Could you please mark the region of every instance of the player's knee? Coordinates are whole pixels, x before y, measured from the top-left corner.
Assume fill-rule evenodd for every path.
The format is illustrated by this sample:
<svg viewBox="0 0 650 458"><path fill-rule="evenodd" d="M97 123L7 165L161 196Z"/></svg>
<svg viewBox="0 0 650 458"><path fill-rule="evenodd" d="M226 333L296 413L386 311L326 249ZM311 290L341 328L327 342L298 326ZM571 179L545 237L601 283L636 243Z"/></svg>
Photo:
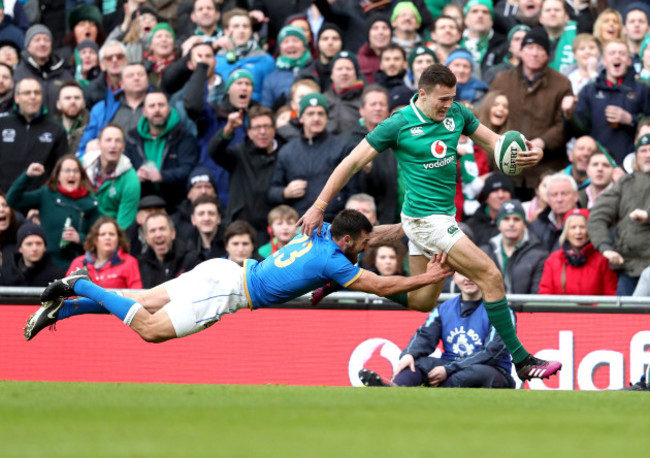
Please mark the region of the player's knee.
<svg viewBox="0 0 650 458"><path fill-rule="evenodd" d="M436 302L431 300L425 301L418 301L414 300L412 301L409 297L408 307L413 310L426 313L431 312L436 304Z"/></svg>
<svg viewBox="0 0 650 458"><path fill-rule="evenodd" d="M151 343L160 343L165 341L169 339L162 333L159 331L158 327L148 323L144 323L146 324L139 329L138 328L138 333L142 339L146 342Z"/></svg>

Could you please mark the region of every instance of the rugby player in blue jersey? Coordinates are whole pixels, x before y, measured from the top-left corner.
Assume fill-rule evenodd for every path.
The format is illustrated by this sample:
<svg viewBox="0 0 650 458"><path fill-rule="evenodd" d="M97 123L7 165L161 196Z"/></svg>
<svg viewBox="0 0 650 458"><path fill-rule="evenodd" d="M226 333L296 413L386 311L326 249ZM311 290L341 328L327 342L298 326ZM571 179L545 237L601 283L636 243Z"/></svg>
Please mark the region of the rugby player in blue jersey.
<svg viewBox="0 0 650 458"><path fill-rule="evenodd" d="M67 277L50 284L41 295L43 306L28 320L24 336L28 341L44 328L70 316L95 313L111 313L116 316L148 342L160 342L189 335L205 329L218 321L224 315L245 308L255 309L284 303L333 281L349 289L387 296L414 290L425 285L440 281L452 274L445 262L446 256L439 256L432 259L424 273L412 277L394 276L382 277L358 267L352 261L369 245L373 228L365 216L356 210L342 210L331 224L325 223L321 232L310 237L299 235L287 245L261 262L246 260L244 267L225 259L214 259L204 262L191 271L142 293L118 295L92 283L85 269L77 270ZM380 230L372 235L377 242L395 233ZM62 300L72 296L81 296L77 299Z"/></svg>

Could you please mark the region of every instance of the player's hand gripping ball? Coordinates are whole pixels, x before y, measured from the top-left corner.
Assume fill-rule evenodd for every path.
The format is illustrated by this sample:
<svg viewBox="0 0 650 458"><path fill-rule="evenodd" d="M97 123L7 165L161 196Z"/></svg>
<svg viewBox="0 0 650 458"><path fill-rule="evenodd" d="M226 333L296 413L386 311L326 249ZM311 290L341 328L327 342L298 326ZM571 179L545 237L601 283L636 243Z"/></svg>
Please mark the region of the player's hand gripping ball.
<svg viewBox="0 0 650 458"><path fill-rule="evenodd" d="M507 175L512 176L517 175L522 172L522 168L516 164L516 159L521 152L527 150L527 147L525 143L525 138L519 131L508 131L500 136L495 146L494 153L494 158L498 168L500 170Z"/></svg>

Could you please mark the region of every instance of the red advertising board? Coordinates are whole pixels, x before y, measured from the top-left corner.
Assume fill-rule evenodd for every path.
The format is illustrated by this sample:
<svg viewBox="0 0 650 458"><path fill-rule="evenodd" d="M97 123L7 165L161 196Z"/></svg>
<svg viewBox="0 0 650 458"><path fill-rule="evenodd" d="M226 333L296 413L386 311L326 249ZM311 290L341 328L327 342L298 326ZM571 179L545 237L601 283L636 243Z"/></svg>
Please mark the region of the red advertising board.
<svg viewBox="0 0 650 458"><path fill-rule="evenodd" d="M44 330L32 341L25 342L21 329L36 306L0 306L0 379L9 380L246 384L276 384L346 386L360 384L355 375L361 367L373 369L388 377L399 357L400 348L405 346L414 332L426 319L426 315L411 311L279 309L245 310L225 317L210 329L188 337L160 344L147 344L117 319L107 315L74 317L57 323L56 331ZM650 360L650 317L646 315L558 313L518 313L518 332L527 349L541 357L560 359L564 366L560 376L530 384L531 389L575 389L586 390L619 388L631 380L636 381Z"/></svg>

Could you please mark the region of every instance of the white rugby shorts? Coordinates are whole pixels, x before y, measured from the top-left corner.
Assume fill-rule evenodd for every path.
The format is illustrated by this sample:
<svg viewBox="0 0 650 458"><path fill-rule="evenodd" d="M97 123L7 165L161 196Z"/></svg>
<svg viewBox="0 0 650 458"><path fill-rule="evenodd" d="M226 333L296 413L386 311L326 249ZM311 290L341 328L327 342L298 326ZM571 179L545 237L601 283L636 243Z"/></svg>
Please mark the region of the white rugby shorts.
<svg viewBox="0 0 650 458"><path fill-rule="evenodd" d="M244 285L244 269L234 262L226 259L211 259L200 264L190 271L163 284L170 298L170 302L163 307L170 319L178 337L189 335L205 329L218 321L222 315L232 313L242 308L248 308L248 303Z"/></svg>
<svg viewBox="0 0 650 458"><path fill-rule="evenodd" d="M430 259L436 253L442 251L447 253L457 241L465 235L459 227L454 217L445 215L430 215L426 217L410 217L402 213L401 216L402 227L406 235L409 239L409 255L423 255Z"/></svg>

